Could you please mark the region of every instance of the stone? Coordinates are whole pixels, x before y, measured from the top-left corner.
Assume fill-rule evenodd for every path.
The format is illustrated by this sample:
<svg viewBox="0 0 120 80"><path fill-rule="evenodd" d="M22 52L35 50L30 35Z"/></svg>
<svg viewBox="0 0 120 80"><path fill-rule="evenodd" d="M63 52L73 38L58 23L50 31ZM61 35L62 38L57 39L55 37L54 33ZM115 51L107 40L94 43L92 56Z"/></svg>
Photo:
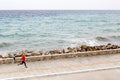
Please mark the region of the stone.
<svg viewBox="0 0 120 80"><path fill-rule="evenodd" d="M25 54L28 58L28 56L32 56L32 53L27 53Z"/></svg>
<svg viewBox="0 0 120 80"><path fill-rule="evenodd" d="M42 55L49 55L49 51L47 51Z"/></svg>
<svg viewBox="0 0 120 80"><path fill-rule="evenodd" d="M27 53L33 53L33 51L27 51Z"/></svg>
<svg viewBox="0 0 120 80"><path fill-rule="evenodd" d="M112 45L112 49L117 49L119 47L116 45Z"/></svg>
<svg viewBox="0 0 120 80"><path fill-rule="evenodd" d="M113 45L110 43L106 44L109 45Z"/></svg>
<svg viewBox="0 0 120 80"><path fill-rule="evenodd" d="M83 49L85 49L89 46L85 45L82 45L81 48Z"/></svg>
<svg viewBox="0 0 120 80"><path fill-rule="evenodd" d="M94 46L95 52L97 50L97 46Z"/></svg>
<svg viewBox="0 0 120 80"><path fill-rule="evenodd" d="M99 48L101 50L103 50L103 47L102 49L103 45L100 45Z"/></svg>
<svg viewBox="0 0 120 80"><path fill-rule="evenodd" d="M106 50L107 49L105 45L101 47L103 49L101 50Z"/></svg>
<svg viewBox="0 0 120 80"><path fill-rule="evenodd" d="M83 52L88 51L86 49L82 49L81 52Z"/></svg>
<svg viewBox="0 0 120 80"><path fill-rule="evenodd" d="M0 64L3 64L3 60L4 59L0 58Z"/></svg>
<svg viewBox="0 0 120 80"><path fill-rule="evenodd" d="M55 52L54 50L50 50L48 53L52 55L56 53Z"/></svg>
<svg viewBox="0 0 120 80"><path fill-rule="evenodd" d="M0 54L0 58L3 58L2 54L1 56Z"/></svg>
<svg viewBox="0 0 120 80"><path fill-rule="evenodd" d="M45 53L43 51L39 51L39 54L42 55Z"/></svg>
<svg viewBox="0 0 120 80"><path fill-rule="evenodd" d="M68 49L66 48L64 49L65 53L69 53Z"/></svg>
<svg viewBox="0 0 120 80"><path fill-rule="evenodd" d="M68 53L73 52L73 49L70 47L67 48L68 52Z"/></svg>
<svg viewBox="0 0 120 80"><path fill-rule="evenodd" d="M93 49L94 51L98 50L102 50L102 47L100 46L96 46L92 47L95 49Z"/></svg>
<svg viewBox="0 0 120 80"><path fill-rule="evenodd" d="M3 56L1 57L5 58L9 58L9 55L6 53L1 55Z"/></svg>
<svg viewBox="0 0 120 80"><path fill-rule="evenodd" d="M93 47L87 47L87 51L93 51L92 48Z"/></svg>
<svg viewBox="0 0 120 80"><path fill-rule="evenodd" d="M8 56L9 58L13 58L14 56L11 52L11 55L9 52Z"/></svg>
<svg viewBox="0 0 120 80"><path fill-rule="evenodd" d="M102 47L100 46L98 46L97 50L102 50Z"/></svg>
<svg viewBox="0 0 120 80"><path fill-rule="evenodd" d="M77 52L76 48L74 46L72 51L73 53Z"/></svg>
<svg viewBox="0 0 120 80"><path fill-rule="evenodd" d="M41 51L34 51L30 54L33 56L43 55L44 53Z"/></svg>
<svg viewBox="0 0 120 80"><path fill-rule="evenodd" d="M17 53L16 52L15 57L21 57L22 53Z"/></svg>
<svg viewBox="0 0 120 80"><path fill-rule="evenodd" d="M54 53L57 54L61 54L63 52L60 50L54 50Z"/></svg>
<svg viewBox="0 0 120 80"><path fill-rule="evenodd" d="M23 50L20 52L25 53L29 52L27 51L29 50Z"/></svg>
<svg viewBox="0 0 120 80"><path fill-rule="evenodd" d="M81 52L81 47L76 47L76 51L78 52Z"/></svg>
<svg viewBox="0 0 120 80"><path fill-rule="evenodd" d="M112 46L114 46L110 43L109 42L106 46L106 49L112 49Z"/></svg>
<svg viewBox="0 0 120 80"><path fill-rule="evenodd" d="M117 47L120 48L120 46Z"/></svg>
<svg viewBox="0 0 120 80"><path fill-rule="evenodd" d="M57 50L50 50L48 53L52 55L55 54L57 54Z"/></svg>
<svg viewBox="0 0 120 80"><path fill-rule="evenodd" d="M65 53L65 49L64 50L63 48L62 53Z"/></svg>

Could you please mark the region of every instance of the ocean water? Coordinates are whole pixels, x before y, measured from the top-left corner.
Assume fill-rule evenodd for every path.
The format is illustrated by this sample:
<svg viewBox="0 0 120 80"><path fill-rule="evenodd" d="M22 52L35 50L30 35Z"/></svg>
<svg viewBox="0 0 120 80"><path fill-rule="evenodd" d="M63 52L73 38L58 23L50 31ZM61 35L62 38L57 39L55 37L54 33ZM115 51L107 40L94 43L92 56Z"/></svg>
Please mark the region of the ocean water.
<svg viewBox="0 0 120 80"><path fill-rule="evenodd" d="M102 11L92 10L94 11L86 10L19 10L1 10L0 13L0 52L3 53L8 52L12 52L19 51L24 49L33 50L41 50L60 49L65 48L69 46L76 46L84 44L90 45L91 46L104 44L111 43L120 45L120 11Z"/></svg>

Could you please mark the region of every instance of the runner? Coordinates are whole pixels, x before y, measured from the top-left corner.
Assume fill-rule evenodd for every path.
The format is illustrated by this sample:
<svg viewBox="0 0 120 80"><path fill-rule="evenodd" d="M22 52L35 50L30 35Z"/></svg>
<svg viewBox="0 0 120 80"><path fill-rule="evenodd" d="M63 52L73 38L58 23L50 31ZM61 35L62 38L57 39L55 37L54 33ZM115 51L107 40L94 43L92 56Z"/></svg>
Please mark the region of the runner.
<svg viewBox="0 0 120 80"><path fill-rule="evenodd" d="M25 55L26 51L24 50L23 49L21 59L21 63L17 65L21 65L24 64L25 68L27 68L26 61L25 63L26 59L26 56Z"/></svg>

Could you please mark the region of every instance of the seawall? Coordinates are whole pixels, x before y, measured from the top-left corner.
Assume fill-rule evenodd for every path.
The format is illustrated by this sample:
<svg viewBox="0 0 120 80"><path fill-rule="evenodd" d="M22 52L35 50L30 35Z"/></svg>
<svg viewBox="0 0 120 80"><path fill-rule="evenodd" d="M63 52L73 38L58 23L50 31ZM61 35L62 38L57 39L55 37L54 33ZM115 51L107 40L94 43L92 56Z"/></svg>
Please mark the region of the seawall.
<svg viewBox="0 0 120 80"><path fill-rule="evenodd" d="M32 56L28 56L26 60L26 62L32 62L39 61L52 60L59 59L68 58L83 57L91 56L104 55L116 54L120 54L120 48L116 49L112 49L106 50L90 51L82 52L68 53L60 54L48 55L44 55ZM4 64L19 63L20 61L20 57L16 57L16 58L15 62L13 58L0 58L0 64Z"/></svg>

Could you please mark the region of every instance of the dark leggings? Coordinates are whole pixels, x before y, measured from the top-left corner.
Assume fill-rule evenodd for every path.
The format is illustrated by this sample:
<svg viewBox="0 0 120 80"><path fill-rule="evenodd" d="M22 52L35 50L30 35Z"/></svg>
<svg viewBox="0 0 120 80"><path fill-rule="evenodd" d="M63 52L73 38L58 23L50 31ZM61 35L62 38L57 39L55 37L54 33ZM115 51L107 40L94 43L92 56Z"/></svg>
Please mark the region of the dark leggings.
<svg viewBox="0 0 120 80"><path fill-rule="evenodd" d="M24 64L27 69L27 66L25 61L23 61L18 65L20 65Z"/></svg>

